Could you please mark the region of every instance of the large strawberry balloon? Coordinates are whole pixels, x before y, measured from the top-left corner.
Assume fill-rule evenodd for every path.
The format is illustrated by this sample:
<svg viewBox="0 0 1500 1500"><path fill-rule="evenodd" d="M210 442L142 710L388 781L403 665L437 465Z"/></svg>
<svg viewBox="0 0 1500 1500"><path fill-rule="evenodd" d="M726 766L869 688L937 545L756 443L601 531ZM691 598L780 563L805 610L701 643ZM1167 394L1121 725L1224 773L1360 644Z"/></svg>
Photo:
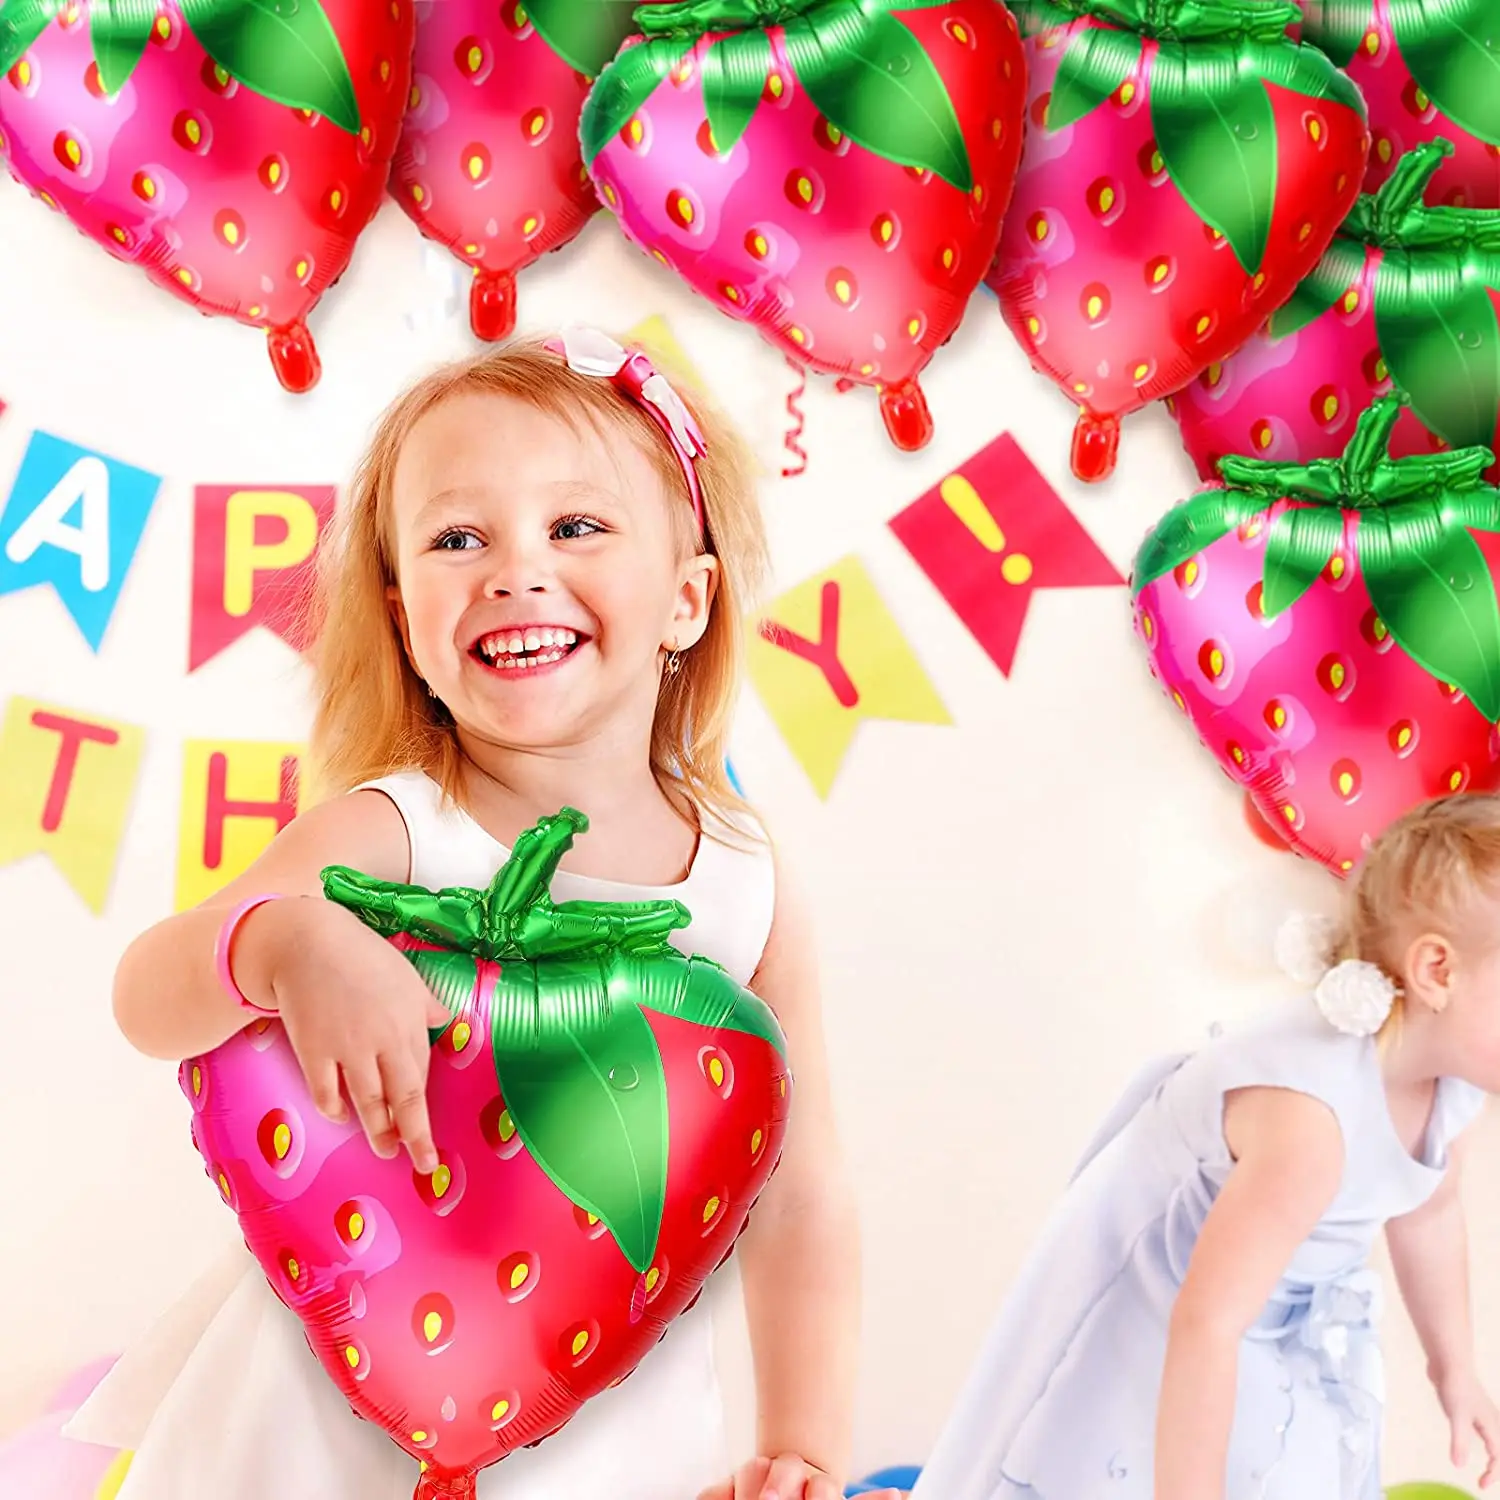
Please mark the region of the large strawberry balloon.
<svg viewBox="0 0 1500 1500"><path fill-rule="evenodd" d="M1453 148L1446 142L1429 142L1408 153L1376 193L1360 199L1324 257L1262 331L1230 359L1212 366L1169 401L1187 448L1205 479L1217 478L1216 460L1225 453L1243 453L1282 462L1304 463L1342 453L1359 413L1396 383L1410 400L1391 437L1392 456L1429 452L1441 447L1498 446L1500 421L1500 213L1422 205L1424 188Z"/></svg>
<svg viewBox="0 0 1500 1500"><path fill-rule="evenodd" d="M420 0L411 103L393 170L391 192L424 234L443 245L474 270L470 307L472 331L483 340L505 339L515 328L515 275L541 256L570 242L600 205L579 153L578 118L592 81L631 30L631 0Z"/></svg>
<svg viewBox="0 0 1500 1500"><path fill-rule="evenodd" d="M1009 326L1031 359L1080 408L1072 449L1072 470L1086 482L1105 478L1115 465L1121 417L1169 394L1241 345L1291 293L1321 255L1359 192L1368 143L1359 92L1314 49L1297 45L1284 33L1297 7L1270 0L1021 0L1014 6L1027 40L1032 125L996 265L989 278Z"/></svg>
<svg viewBox="0 0 1500 1500"><path fill-rule="evenodd" d="M817 371L876 387L886 428L897 446L911 450L927 443L933 429L918 375L956 327L995 250L1022 145L1024 67L1015 24L999 0L692 0L683 4L648 4L635 13L636 26L650 40L625 46L592 91L583 116L584 155L600 192L629 235L728 315L750 322L787 355Z"/></svg>
<svg viewBox="0 0 1500 1500"><path fill-rule="evenodd" d="M1304 0L1304 38L1320 47L1359 87L1367 104L1373 142L1365 187L1372 192L1386 180L1398 160L1414 146L1441 136L1455 142L1458 149L1433 180L1428 201L1477 208L1500 208L1500 7L1491 0Z"/></svg>
<svg viewBox="0 0 1500 1500"><path fill-rule="evenodd" d="M1371 839L1408 808L1439 794L1500 787L1500 614L1494 576L1500 557L1500 493L1480 482L1492 454L1478 448L1394 459L1385 452L1400 400L1387 395L1362 415L1344 456L1295 467L1230 455L1221 462L1226 487L1206 489L1170 512L1142 545L1134 569L1135 622L1155 677L1196 729L1204 745L1290 848L1343 876L1355 866Z"/></svg>
<svg viewBox="0 0 1500 1500"><path fill-rule="evenodd" d="M558 861L587 820L568 808L522 835L487 892L386 885L337 867L324 872L325 893L397 943L456 1020L436 1036L427 1095L441 1166L429 1176L375 1157L356 1128L331 1124L316 1113L280 1023L259 1021L216 1051L182 1065L197 1146L273 1287L304 1323L311 1348L354 1407L422 1463L419 1500L473 1496L475 1472L559 1430L588 1398L629 1374L727 1256L780 1155L790 1100L784 1038L770 1008L708 960L678 953L668 936L690 920L680 902L552 904L547 891Z"/></svg>
<svg viewBox="0 0 1500 1500"><path fill-rule="evenodd" d="M283 387L301 393L316 384L321 366L305 320L321 295L347 267L355 242L381 203L407 97L414 26L411 0L127 0L5 0L0 6L0 146L13 176L116 257L140 267L153 281L205 313L229 316L267 331L272 363Z"/></svg>

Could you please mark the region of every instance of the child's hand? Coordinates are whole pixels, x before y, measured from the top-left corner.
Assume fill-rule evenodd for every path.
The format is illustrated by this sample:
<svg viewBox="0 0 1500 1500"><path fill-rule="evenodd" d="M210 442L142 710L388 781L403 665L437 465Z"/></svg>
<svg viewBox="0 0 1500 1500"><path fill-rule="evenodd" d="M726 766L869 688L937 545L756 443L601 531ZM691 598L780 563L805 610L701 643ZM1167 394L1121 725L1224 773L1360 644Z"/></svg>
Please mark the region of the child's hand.
<svg viewBox="0 0 1500 1500"><path fill-rule="evenodd" d="M702 1492L697 1500L842 1500L843 1487L825 1472L794 1454L784 1454L773 1459L763 1456L749 1460L730 1478ZM897 1500L899 1491L887 1490L870 1494L861 1500Z"/></svg>
<svg viewBox="0 0 1500 1500"><path fill-rule="evenodd" d="M452 1019L400 952L345 909L320 899L273 902L261 910L275 922L246 925L244 937L276 945L267 957L270 984L280 1016L317 1108L325 1117L340 1122L348 1117L343 1095L346 1091L375 1154L393 1159L404 1142L417 1172L430 1173L439 1165L427 1109L426 1087L430 1055L428 1027L447 1026Z"/></svg>
<svg viewBox="0 0 1500 1500"><path fill-rule="evenodd" d="M1469 1462L1471 1437L1476 1432L1484 1445L1488 1461L1478 1485L1483 1490L1500 1477L1500 1410L1484 1390L1473 1371L1464 1371L1436 1382L1437 1395L1450 1424L1452 1435L1451 1460L1458 1469L1465 1469Z"/></svg>

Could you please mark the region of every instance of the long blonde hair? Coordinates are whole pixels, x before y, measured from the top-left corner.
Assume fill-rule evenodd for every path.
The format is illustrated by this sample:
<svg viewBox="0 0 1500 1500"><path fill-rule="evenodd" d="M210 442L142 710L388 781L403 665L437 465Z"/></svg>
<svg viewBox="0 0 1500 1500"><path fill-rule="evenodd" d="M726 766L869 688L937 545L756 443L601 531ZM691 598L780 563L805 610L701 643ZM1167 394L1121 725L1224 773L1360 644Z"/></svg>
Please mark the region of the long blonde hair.
<svg viewBox="0 0 1500 1500"><path fill-rule="evenodd" d="M689 493L676 457L652 419L609 381L577 374L540 339L530 337L439 368L418 381L387 409L358 468L350 493L320 547L313 610L316 709L311 739L312 770L318 797L332 796L399 769L423 769L437 781L450 799L459 796L464 761L451 720L428 692L407 658L388 597L397 580L392 519L393 478L402 448L419 419L444 401L467 392L506 397L565 420L629 438L651 459L668 491L683 500L674 518L674 538L684 559L699 550ZM672 381L705 434L707 452L696 463L704 500L705 533L700 546L719 560L716 590L704 635L663 682L649 750L652 772L669 797L684 792L695 804L743 827L748 807L733 789L726 767L727 740L744 669L743 623L768 571L767 543L755 489L755 462L732 426L659 350L646 351Z"/></svg>
<svg viewBox="0 0 1500 1500"><path fill-rule="evenodd" d="M1477 899L1500 893L1500 793L1455 793L1421 804L1390 824L1372 843L1346 893L1336 958L1376 963L1396 984L1401 983L1403 946L1425 931L1452 937ZM1387 1044L1400 1029L1404 1000L1399 994L1379 1039Z"/></svg>

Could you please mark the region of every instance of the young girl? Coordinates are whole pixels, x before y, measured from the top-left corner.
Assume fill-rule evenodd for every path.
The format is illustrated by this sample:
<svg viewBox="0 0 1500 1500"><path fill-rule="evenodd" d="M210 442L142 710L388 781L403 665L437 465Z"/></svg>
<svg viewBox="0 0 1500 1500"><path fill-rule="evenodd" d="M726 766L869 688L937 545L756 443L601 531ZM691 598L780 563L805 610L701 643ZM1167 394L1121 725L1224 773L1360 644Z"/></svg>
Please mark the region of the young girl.
<svg viewBox="0 0 1500 1500"><path fill-rule="evenodd" d="M717 961L777 1010L798 1084L784 1155L738 1248L759 1393L759 1454L727 1479L707 1301L683 1316L626 1382L592 1399L562 1432L480 1474L480 1495L516 1500L812 1500L841 1495L849 1449L859 1300L855 1211L835 1140L811 938L803 904L725 778L724 752L741 662L740 623L766 558L749 461L730 430L697 400L690 408L645 355L584 329L551 341L517 343L425 378L385 414L324 559L313 752L330 797L294 820L250 870L200 908L169 918L134 941L118 967L114 1008L125 1035L146 1054L172 1060L210 1050L247 1024L247 1008L280 1016L321 1112L336 1120L352 1109L381 1157L406 1150L419 1173L437 1167L425 1100L429 1024L449 1019L396 950L322 895L318 872L331 863L430 888L488 885L520 831L569 804L591 821L553 883L555 899L682 899L693 922L672 938ZM71 1435L137 1450L121 1500L407 1500L417 1467L377 1426L356 1419L249 1255L240 1250L112 1374L71 1425Z"/></svg>
<svg viewBox="0 0 1500 1500"><path fill-rule="evenodd" d="M1381 1285L1366 1260L1381 1227L1452 1435L1454 1463L1466 1464L1476 1434L1490 1458L1481 1485L1500 1473L1500 1415L1479 1382L1469 1321L1465 1228L1457 1174L1463 1133L1500 1085L1500 796L1448 797L1408 814L1373 845L1351 890L1346 934L1302 976L1316 991L1236 1035L1221 1037L1194 1054L1156 1062L1138 1079L1096 1137L1001 1315L913 1497L928 1500L1378 1500L1382 1382L1375 1326Z"/></svg>

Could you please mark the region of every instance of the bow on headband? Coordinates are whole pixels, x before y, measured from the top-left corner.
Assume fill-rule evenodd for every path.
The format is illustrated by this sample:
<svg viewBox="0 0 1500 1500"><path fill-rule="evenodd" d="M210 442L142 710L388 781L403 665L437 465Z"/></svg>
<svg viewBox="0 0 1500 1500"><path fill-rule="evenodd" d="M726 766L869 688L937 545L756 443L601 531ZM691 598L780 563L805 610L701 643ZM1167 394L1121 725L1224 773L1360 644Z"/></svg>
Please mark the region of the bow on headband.
<svg viewBox="0 0 1500 1500"><path fill-rule="evenodd" d="M609 380L649 416L666 437L680 465L687 484L700 534L705 530L704 498L694 462L706 452L705 438L681 397L643 351L627 349L602 332L593 328L573 327L545 345L550 351L563 357L570 369L582 375Z"/></svg>

